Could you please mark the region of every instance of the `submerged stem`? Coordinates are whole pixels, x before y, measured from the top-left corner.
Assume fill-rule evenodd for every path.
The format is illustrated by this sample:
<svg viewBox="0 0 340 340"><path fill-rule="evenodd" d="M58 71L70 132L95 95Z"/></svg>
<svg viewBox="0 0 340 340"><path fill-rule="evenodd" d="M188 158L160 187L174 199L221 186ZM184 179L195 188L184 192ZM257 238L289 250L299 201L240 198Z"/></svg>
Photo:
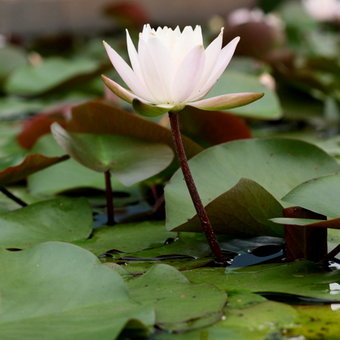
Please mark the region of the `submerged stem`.
<svg viewBox="0 0 340 340"><path fill-rule="evenodd" d="M189 167L181 136L178 117L177 113L171 112L168 113L171 127L172 134L175 146L176 151L188 190L189 192L201 224L202 229L206 237L215 259L217 263L221 264L225 264L226 262L215 234L212 227L205 209L203 205L195 184Z"/></svg>
<svg viewBox="0 0 340 340"><path fill-rule="evenodd" d="M0 192L1 192L9 198L18 204L23 207L26 207L28 204L19 198L9 191L4 187L0 187Z"/></svg>
<svg viewBox="0 0 340 340"><path fill-rule="evenodd" d="M105 188L107 207L107 225L109 226L111 226L115 225L114 212L113 197L111 179L111 174L109 170L105 172Z"/></svg>

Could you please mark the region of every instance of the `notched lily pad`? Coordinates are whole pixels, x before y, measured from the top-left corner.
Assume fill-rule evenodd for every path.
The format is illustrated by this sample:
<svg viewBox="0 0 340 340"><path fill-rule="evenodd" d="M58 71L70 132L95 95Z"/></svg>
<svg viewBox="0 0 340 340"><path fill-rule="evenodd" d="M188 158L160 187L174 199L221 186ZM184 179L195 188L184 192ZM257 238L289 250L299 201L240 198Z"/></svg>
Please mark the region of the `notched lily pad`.
<svg viewBox="0 0 340 340"><path fill-rule="evenodd" d="M160 172L170 165L174 156L172 149L167 144L154 143L148 142L134 137L118 135L102 135L78 133L72 133L67 131L55 122L50 128L58 144L73 158L86 167L95 171L103 173L109 171L121 182L125 185L129 186L144 180Z"/></svg>
<svg viewBox="0 0 340 340"><path fill-rule="evenodd" d="M68 131L78 133L105 134L123 135L142 139L150 142L166 144L173 149L173 144L172 135L170 130L156 123L140 117L139 116L123 110L111 104L104 101L91 101L84 104L77 106L72 109L72 116L66 127ZM202 147L183 135L183 141L188 157L189 158L202 151Z"/></svg>
<svg viewBox="0 0 340 340"><path fill-rule="evenodd" d="M129 281L128 284L131 298L147 306L153 306L156 311L156 324L164 329L171 330L185 330L208 325L218 321L222 315L222 311L227 299L227 295L222 291L212 285L204 284L192 284L184 276L171 266L159 264L154 266L146 273L142 276Z"/></svg>
<svg viewBox="0 0 340 340"><path fill-rule="evenodd" d="M272 217L281 215L283 209L280 203L267 191L257 183L248 179L242 178L236 185L226 192L222 194L206 205L206 210L213 226L214 231L218 233L247 237L255 235L263 235L282 236L283 232L282 228L277 226L269 220ZM197 215L185 223L173 229L175 231L185 231L198 232L202 230Z"/></svg>
<svg viewBox="0 0 340 340"><path fill-rule="evenodd" d="M3 277L0 283L0 291L2 298L0 317L0 339L17 339L23 336L28 340L45 339L58 340L62 339L87 340L98 338L105 340L111 340L116 338L124 327L133 319L138 321L133 326L145 331L154 324L154 312L148 307L137 304L129 298L125 284L119 274L101 264L94 255L79 247L61 242L47 242L21 252L0 251L0 266Z"/></svg>
<svg viewBox="0 0 340 340"><path fill-rule="evenodd" d="M222 320L212 326L186 333L177 335L161 334L155 338L158 340L194 340L198 339L225 340L254 340L277 339L282 339L282 330L286 327L291 326L297 318L297 313L293 307L283 304L269 301L265 301L251 306L240 308L225 307L225 315Z"/></svg>
<svg viewBox="0 0 340 340"><path fill-rule="evenodd" d="M228 191L239 182L242 177L254 181L270 193L276 200L280 200L288 192L301 183L309 179L333 173L340 170L340 165L329 155L314 145L296 140L276 138L268 138L264 139L254 139L233 141L208 148L190 160L189 164L203 203L206 206L218 197ZM173 176L165 188L166 214L166 226L168 230L172 230L184 224L196 215L180 169ZM275 217L283 215L279 214Z"/></svg>
<svg viewBox="0 0 340 340"><path fill-rule="evenodd" d="M92 214L91 209L86 199L80 198L57 198L59 199L48 200L32 204L24 208L13 211L0 214L0 248L26 248L45 241L73 241L87 238L92 230Z"/></svg>
<svg viewBox="0 0 340 340"><path fill-rule="evenodd" d="M43 170L28 177L28 188L30 192L36 195L53 195L65 191L74 189L85 188L104 189L105 185L103 175L86 168L72 159L66 161L49 168ZM51 157L62 155L64 152L55 141L52 135L46 135L39 139L32 151ZM115 191L127 191L126 187L112 177L113 187Z"/></svg>

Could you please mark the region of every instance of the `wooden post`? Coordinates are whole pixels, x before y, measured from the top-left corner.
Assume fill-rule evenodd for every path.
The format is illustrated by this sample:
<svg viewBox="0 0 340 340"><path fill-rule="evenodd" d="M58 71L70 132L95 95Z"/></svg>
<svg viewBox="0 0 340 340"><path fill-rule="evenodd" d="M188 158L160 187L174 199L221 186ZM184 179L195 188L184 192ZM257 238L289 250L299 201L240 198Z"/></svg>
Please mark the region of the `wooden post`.
<svg viewBox="0 0 340 340"><path fill-rule="evenodd" d="M292 225L285 225L286 257L287 261L293 261L299 259L304 259L316 262L318 262L324 258L327 254L327 228L317 227L308 227ZM311 219L326 220L325 216L316 213L300 207L292 207L284 209L283 213L284 217L295 218L302 218Z"/></svg>

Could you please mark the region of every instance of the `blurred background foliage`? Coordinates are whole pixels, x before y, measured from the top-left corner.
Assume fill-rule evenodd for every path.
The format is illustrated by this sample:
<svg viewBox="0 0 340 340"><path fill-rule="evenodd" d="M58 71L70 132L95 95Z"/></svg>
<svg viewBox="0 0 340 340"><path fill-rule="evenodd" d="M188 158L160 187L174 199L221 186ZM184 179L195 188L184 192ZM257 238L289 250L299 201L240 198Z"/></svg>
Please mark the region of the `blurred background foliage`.
<svg viewBox="0 0 340 340"><path fill-rule="evenodd" d="M203 114L193 113L195 120L182 116L182 131L204 147L234 139L248 138L252 136L291 136L316 143L334 156L340 155L340 42L340 9L338 0L282 0L278 1L260 0L227 1L217 0L206 1L198 0L185 1L175 0L167 4L156 0L140 1L123 1L35 0L26 1L14 0L0 0L0 88L1 152L2 156L22 153L31 148L41 135L48 133L51 122L65 119L73 106L94 99L104 99L116 106L130 111L131 107L106 90L99 76L103 73L119 81L101 43L103 38L127 58L125 43L125 28L129 29L135 39L144 24L178 26L201 24L204 28L205 44L209 43L224 26L225 43L237 36L242 36L235 56L222 78L213 90L213 94L243 91L260 91L266 94L262 100L248 107L236 109L243 119L229 117L216 113L209 122ZM166 120L160 119L160 125L167 125ZM269 116L281 118L267 120ZM259 117L261 121L248 117Z"/></svg>

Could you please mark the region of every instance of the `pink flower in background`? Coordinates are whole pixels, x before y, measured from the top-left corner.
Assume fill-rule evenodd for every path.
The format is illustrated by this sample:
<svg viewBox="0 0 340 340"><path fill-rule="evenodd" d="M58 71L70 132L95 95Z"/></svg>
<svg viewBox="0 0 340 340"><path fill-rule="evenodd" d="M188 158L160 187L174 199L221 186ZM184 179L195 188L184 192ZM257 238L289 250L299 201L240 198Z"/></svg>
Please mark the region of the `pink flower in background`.
<svg viewBox="0 0 340 340"><path fill-rule="evenodd" d="M306 10L311 16L320 21L335 21L340 20L340 0L303 0L303 4Z"/></svg>

